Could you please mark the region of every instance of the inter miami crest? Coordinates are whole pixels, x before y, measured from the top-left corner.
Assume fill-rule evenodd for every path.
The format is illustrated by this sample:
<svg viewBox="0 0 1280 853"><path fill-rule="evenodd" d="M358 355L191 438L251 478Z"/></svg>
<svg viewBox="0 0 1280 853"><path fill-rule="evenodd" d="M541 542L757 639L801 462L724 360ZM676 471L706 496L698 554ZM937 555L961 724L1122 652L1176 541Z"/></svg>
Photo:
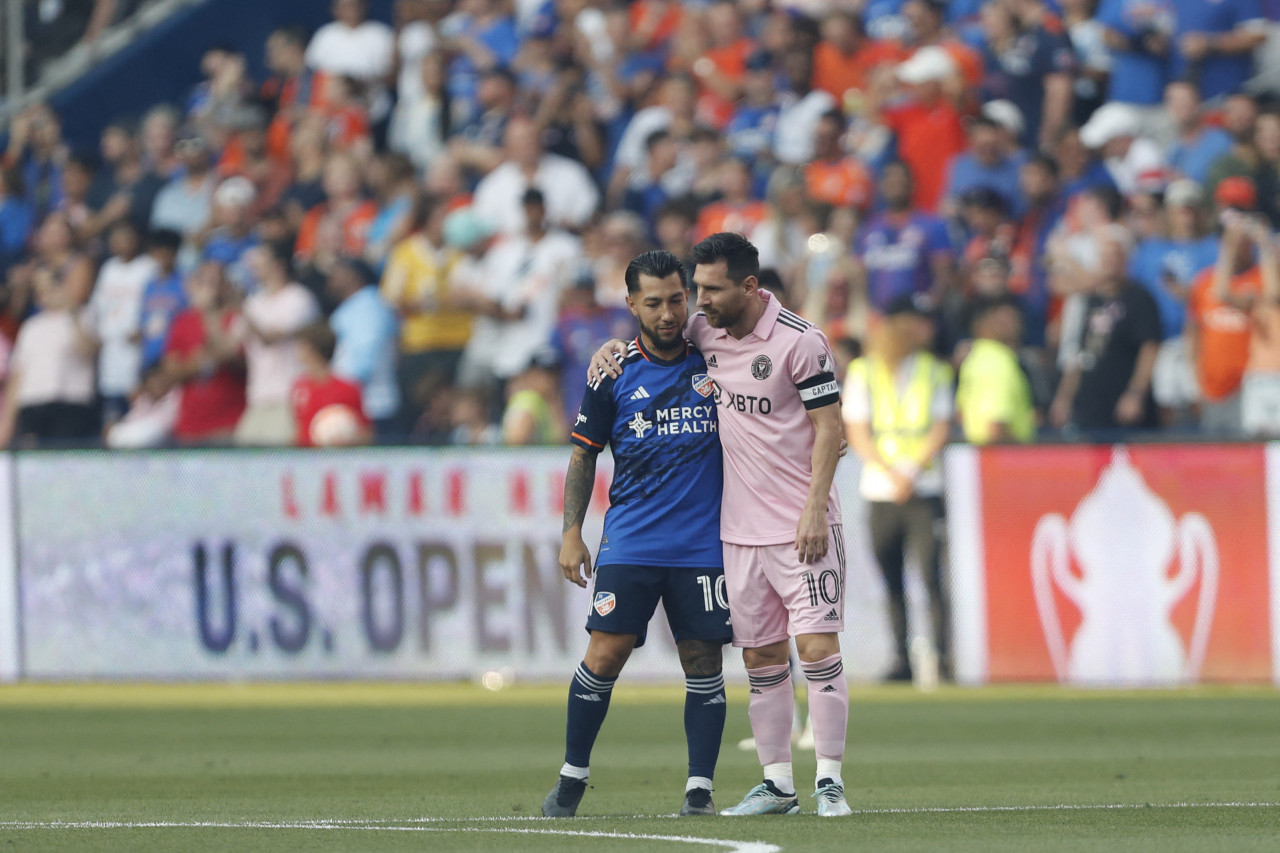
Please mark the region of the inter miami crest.
<svg viewBox="0 0 1280 853"><path fill-rule="evenodd" d="M759 355L753 361L751 367L751 371L754 378L758 380L765 380L771 375L772 369L772 363L769 357L765 355Z"/></svg>

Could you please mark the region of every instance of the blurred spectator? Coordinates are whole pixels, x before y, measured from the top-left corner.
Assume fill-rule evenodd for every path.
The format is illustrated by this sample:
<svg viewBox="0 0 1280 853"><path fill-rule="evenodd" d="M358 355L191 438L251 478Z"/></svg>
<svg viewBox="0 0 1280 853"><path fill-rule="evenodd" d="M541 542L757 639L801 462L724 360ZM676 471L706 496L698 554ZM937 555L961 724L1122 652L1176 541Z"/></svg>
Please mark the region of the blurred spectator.
<svg viewBox="0 0 1280 853"><path fill-rule="evenodd" d="M177 260L182 242L181 234L170 230L157 230L149 233L147 239L147 253L154 262L154 273L144 288L141 300L139 325L141 362L140 369L144 372L163 358L169 331L174 319L187 305L182 275L177 271Z"/></svg>
<svg viewBox="0 0 1280 853"><path fill-rule="evenodd" d="M598 229L598 254L587 258L595 275L597 300L606 307L626 307L626 288L623 274L631 259L641 252L646 244L646 237L643 220L634 214L626 211L619 211L605 215ZM692 240L692 225L688 233L688 239Z"/></svg>
<svg viewBox="0 0 1280 853"><path fill-rule="evenodd" d="M1084 146L1099 153L1121 194L1127 196L1144 191L1156 191L1167 181L1167 171L1158 145L1151 140L1140 136L1142 121L1139 111L1134 106L1118 103L1108 103L1101 107L1080 130L1079 139Z"/></svg>
<svg viewBox="0 0 1280 853"><path fill-rule="evenodd" d="M781 105L775 87L775 77L772 54L757 50L746 60L743 81L743 95L730 118L724 132L729 153L748 162L756 174L767 173L772 157Z"/></svg>
<svg viewBox="0 0 1280 853"><path fill-rule="evenodd" d="M812 160L815 131L823 115L838 107L837 101L830 93L814 87L813 79L814 73L812 53L804 49L794 48L786 51L782 57L782 75L786 86L780 100L781 109L777 121L777 130L774 137L774 156L783 164L800 165Z"/></svg>
<svg viewBox="0 0 1280 853"><path fill-rule="evenodd" d="M693 232L696 221L696 214L689 204L675 199L664 204L656 211L654 228L657 246L686 261L686 266L691 269L692 265L688 263L694 242ZM601 291L601 287L597 283L597 296Z"/></svg>
<svg viewBox="0 0 1280 853"><path fill-rule="evenodd" d="M633 316L627 308L602 306L596 299L596 280L589 269L579 270L564 293L550 345L560 365L559 383L565 423L571 423L579 411L583 392L582 377L586 375L591 357L601 344L610 339L630 340L636 333L636 324Z"/></svg>
<svg viewBox="0 0 1280 853"><path fill-rule="evenodd" d="M1167 71L1172 50L1177 13L1171 0L1101 0L1096 17L1104 26L1104 39L1111 53L1109 101L1130 105L1153 106L1159 103L1168 77Z"/></svg>
<svg viewBox="0 0 1280 853"><path fill-rule="evenodd" d="M1256 440L1269 440L1280 438L1280 266L1277 262L1273 235L1268 235L1264 244L1259 245L1262 290L1252 307L1249 355L1242 383L1242 424L1245 437Z"/></svg>
<svg viewBox="0 0 1280 853"><path fill-rule="evenodd" d="M857 237L858 221L856 212L849 208L828 209L816 205L809 207L814 216L814 232L805 239L805 251L792 278L792 294L799 313L820 327L831 341L846 338L861 340L865 338L870 320L870 307L865 290L855 286L859 274L849 252Z"/></svg>
<svg viewBox="0 0 1280 853"><path fill-rule="evenodd" d="M400 92L392 115L388 133L388 144L391 149L409 157L417 171L424 172L446 148L446 140L452 132L445 88L445 57L435 51L420 59L419 84L411 90Z"/></svg>
<svg viewBox="0 0 1280 853"><path fill-rule="evenodd" d="M565 423L562 419L558 388L558 366L553 355L542 351L524 369L510 379L507 387L508 397L501 424L503 443L507 445L549 445L563 443L567 437Z"/></svg>
<svg viewBox="0 0 1280 853"><path fill-rule="evenodd" d="M1062 23L1041 0L1002 0L984 4L982 12L986 41L984 54L985 76L980 92L983 100L1007 99L1020 111L1023 121L1020 143L1028 147L1046 147L1059 136L1071 119L1073 96L1073 77L1076 71L1076 57Z"/></svg>
<svg viewBox="0 0 1280 853"><path fill-rule="evenodd" d="M121 217L127 217L136 225L140 233L148 227L155 198L166 181L157 174L144 168L137 140L131 128L120 121L107 126L102 132L100 146L103 166L89 192L89 204L93 209L104 211L110 223Z"/></svg>
<svg viewBox="0 0 1280 853"><path fill-rule="evenodd" d="M547 151L581 163L595 175L605 163L608 155L608 143L605 126L596 115L596 109L586 87L586 79L580 67L570 64L556 69L554 83L533 114L534 123L540 129L542 140Z"/></svg>
<svg viewBox="0 0 1280 853"><path fill-rule="evenodd" d="M324 78L322 105L318 110L313 110L312 115L321 119L332 151L353 154L362 162L367 160L372 153L373 143L371 136L370 113L366 106L366 86L354 77L342 75L331 75Z"/></svg>
<svg viewBox="0 0 1280 853"><path fill-rule="evenodd" d="M1200 271L1212 266L1217 255L1218 240L1207 233L1204 222L1204 197L1199 185L1186 178L1171 183L1164 193L1164 227L1160 235L1140 242L1131 256L1129 275L1151 293L1159 309L1163 338L1153 373L1152 388L1155 401L1160 411L1162 425L1173 425L1181 414L1200 400L1195 368L1189 359L1186 340L1183 335L1188 294L1191 284Z"/></svg>
<svg viewBox="0 0 1280 853"><path fill-rule="evenodd" d="M1058 163L1062 196L1069 200L1087 190L1095 188L1108 188L1113 190L1117 187L1110 173L1104 164L1094 156L1093 152L1082 143L1079 130L1072 129L1065 132L1054 148L1052 155Z"/></svg>
<svg viewBox="0 0 1280 853"><path fill-rule="evenodd" d="M143 251L141 236L131 221L122 219L109 232L108 248L111 254L101 266L89 305L90 333L98 345L97 383L103 426L108 427L121 418L129 408L129 398L135 392L141 373L141 361L139 325L142 314L142 297L147 284L157 273L156 261Z"/></svg>
<svg viewBox="0 0 1280 853"><path fill-rule="evenodd" d="M971 271L973 267L980 259L995 256L1007 259L1011 257L1017 229L1010 219L1008 204L1005 198L995 190L989 187L980 186L971 189L960 199L959 210L961 223L969 239L960 254L959 282L965 294L972 293Z"/></svg>
<svg viewBox="0 0 1280 853"><path fill-rule="evenodd" d="M684 155L684 148L696 127L696 84L686 75L675 74L665 79L659 88L657 103L640 109L630 120L618 143L614 157L614 171L609 183L608 200L610 206L616 206L636 169L641 168L647 153L647 143L655 131L666 130Z"/></svg>
<svg viewBox="0 0 1280 853"><path fill-rule="evenodd" d="M172 430L173 439L180 445L208 445L229 444L246 407L245 354L235 331L239 320L234 288L217 262L204 262L187 279L188 306L175 318L164 349L163 367L165 376L180 394L178 411Z"/></svg>
<svg viewBox="0 0 1280 853"><path fill-rule="evenodd" d="M1230 151L1232 143L1231 136L1221 128L1205 124L1198 87L1189 81L1173 81L1165 90L1164 104L1167 115L1173 126L1175 137L1165 156L1172 173L1203 185L1208 178L1210 167L1221 157Z"/></svg>
<svg viewBox="0 0 1280 853"><path fill-rule="evenodd" d="M806 242L813 232L812 223L806 220L807 199L803 172L799 168L783 165L775 169L767 184L765 218L746 235L758 249L761 267L783 271L790 277L803 258L807 248Z"/></svg>
<svg viewBox="0 0 1280 853"><path fill-rule="evenodd" d="M427 406L420 389L425 380L430 386L453 385L464 348L471 335L473 318L467 294L451 292L451 272L458 259L458 252L445 246L444 226L446 211L442 200L432 196L422 196L417 199L410 221L410 233L393 248L381 281L381 296L398 313L400 320L400 348L398 381L407 424L415 422Z"/></svg>
<svg viewBox="0 0 1280 853"><path fill-rule="evenodd" d="M1253 126L1252 140L1247 144L1233 148L1232 152L1219 159L1210 170L1210 180L1215 189L1230 177L1241 177L1251 182L1257 190L1257 208L1274 224L1280 221L1280 114L1269 109L1258 114Z"/></svg>
<svg viewBox="0 0 1280 853"><path fill-rule="evenodd" d="M275 446L291 444L294 440L296 427L290 401L291 390L302 370L296 339L297 333L319 317L319 307L308 289L291 280L291 254L287 247L277 244L263 244L250 251L249 263L260 288L244 302L237 333L244 346L247 369L247 407L235 429L234 442L242 445Z"/></svg>
<svg viewBox="0 0 1280 853"><path fill-rule="evenodd" d="M1066 367L1050 412L1056 427L1069 427L1099 438L1119 428L1154 427L1154 407L1150 401L1152 375L1161 337L1158 309L1149 292L1127 279L1127 257L1131 238L1123 226L1111 224L1098 231L1099 275L1084 304L1084 315L1077 353Z"/></svg>
<svg viewBox="0 0 1280 853"><path fill-rule="evenodd" d="M1030 383L1018 360L1017 349L1021 343L1022 315L1016 299L1006 296L986 296L977 302L972 313L972 345L960 365L955 403L958 417L966 440L974 444L1001 442L1029 442L1035 438L1036 422Z"/></svg>
<svg viewBox="0 0 1280 853"><path fill-rule="evenodd" d="M338 304L331 316L329 324L336 339L336 348L329 358L331 369L335 375L354 382L361 389L364 413L373 423L375 435L380 439L390 439L396 432L400 403L400 392L397 383L397 362L399 330L395 314L379 294L374 274L364 262L353 259L342 259L329 277L329 293Z"/></svg>
<svg viewBox="0 0 1280 853"><path fill-rule="evenodd" d="M265 62L270 75L259 90L259 96L270 109L274 117L269 132L271 153L278 158L287 156L288 140L291 127L303 115L311 104L321 93L315 89L315 76L307 66L305 54L308 38L306 30L300 27L284 27L271 32L265 47Z"/></svg>
<svg viewBox="0 0 1280 853"><path fill-rule="evenodd" d="M652 222L659 208L667 203L684 195L690 189L692 176L688 169L679 168L679 148L667 129L654 130L645 143L646 158L642 166L632 171L620 206Z"/></svg>
<svg viewBox="0 0 1280 853"><path fill-rule="evenodd" d="M581 255L581 244L574 236L550 226L543 194L532 188L522 195L521 204L528 226L525 235L507 238L494 246L488 259L491 276L485 296L486 334L478 327L467 347L466 360L472 368L483 363L500 383L504 383L526 368L533 358L548 347L557 319L561 294L567 285Z"/></svg>
<svg viewBox="0 0 1280 853"><path fill-rule="evenodd" d="M68 284L51 275L39 275L35 281L34 296L39 312L24 322L17 335L9 365L3 409L0 413L0 446L31 447L90 442L99 435L99 421L95 407L94 368L95 345L88 333L84 311Z"/></svg>
<svg viewBox="0 0 1280 853"><path fill-rule="evenodd" d="M453 13L443 20L437 28L443 47L452 57L448 71L448 87L451 116L462 125L471 120L476 108L476 90L479 76L486 71L499 67L510 67L519 49L519 40L514 21L507 12L506 6L496 0L462 0Z"/></svg>
<svg viewBox="0 0 1280 853"><path fill-rule="evenodd" d="M1061 0L1063 22L1076 56L1076 73L1073 83L1074 94L1072 116L1074 124L1080 125L1105 101L1112 67L1112 56L1106 40L1106 26L1095 16L1101 0Z"/></svg>
<svg viewBox="0 0 1280 853"><path fill-rule="evenodd" d="M450 430L448 444L460 446L487 446L503 444L503 437L501 428L489 420L487 401L482 393L475 391L461 391L455 396L450 415Z"/></svg>
<svg viewBox="0 0 1280 853"><path fill-rule="evenodd" d="M764 219L766 212L765 204L752 197L752 175L749 165L741 160L732 158L723 161L718 168L719 199L702 209L696 229L696 239L700 240L713 233L726 232L749 234Z"/></svg>
<svg viewBox="0 0 1280 853"><path fill-rule="evenodd" d="M1056 161L1047 155L1034 155L1021 167L1019 187L1026 204L1026 210L1019 221L1010 258L1009 290L1021 300L1024 312L1024 333L1028 342L1037 346L1043 345L1050 297L1046 256L1049 238L1066 212L1066 202L1060 190L1059 169Z"/></svg>
<svg viewBox="0 0 1280 853"><path fill-rule="evenodd" d="M179 413L182 394L171 382L162 365L155 365L142 377L138 390L131 398L128 410L121 419L105 429L104 442L108 448L126 448L135 449L159 447L166 443L170 438Z"/></svg>
<svg viewBox="0 0 1280 853"><path fill-rule="evenodd" d="M1113 225L1118 225L1123 212L1123 200L1114 188L1098 187L1083 193L1076 199L1060 226L1051 236L1046 246L1046 259L1050 273L1049 284L1051 293L1062 300L1057 337L1049 336L1058 345L1058 365L1064 372L1076 359L1085 316L1085 307L1088 294L1097 288L1102 256L1101 235Z"/></svg>
<svg viewBox="0 0 1280 853"><path fill-rule="evenodd" d="M215 261L223 266L229 279L243 293L251 293L257 286L245 261L246 253L261 242L253 227L252 209L256 196L256 190L248 178L237 176L222 181L215 190L213 198L212 228L205 241L201 255L202 261Z"/></svg>
<svg viewBox="0 0 1280 853"><path fill-rule="evenodd" d="M377 205L363 198L359 165L350 154L334 153L328 157L324 170L323 184L325 200L310 209L303 219L297 235L296 254L298 260L305 262L315 250L318 231L324 221L335 223L340 231L342 252L353 257L360 257L364 251L370 226L377 214Z"/></svg>
<svg viewBox="0 0 1280 853"><path fill-rule="evenodd" d="M63 171L69 152L61 136L61 123L57 115L44 103L35 103L18 113L10 123L7 149L3 159L3 166L19 169L26 199L40 219L60 205L63 197Z"/></svg>
<svg viewBox="0 0 1280 853"><path fill-rule="evenodd" d="M870 84L870 73L881 65L895 65L906 57L903 49L896 41L871 39L866 36L862 20L854 10L836 7L827 12L821 23L821 40L814 50L814 86L834 96L838 109L856 112L863 94Z"/></svg>
<svg viewBox="0 0 1280 853"><path fill-rule="evenodd" d="M699 114L718 130L726 125L733 110L733 105L740 96L746 61L755 48L753 41L745 35L742 17L737 4L731 0L713 0L704 13L705 39L699 39L702 53L690 62L689 69L700 84ZM686 23L696 19L686 15Z"/></svg>
<svg viewBox="0 0 1280 853"><path fill-rule="evenodd" d="M1259 0L1223 0L1205 3L1194 0L1174 0L1174 25L1169 73L1171 79L1189 78L1197 80L1204 98L1212 99L1241 90L1253 74L1253 51L1266 40L1265 22Z"/></svg>
<svg viewBox="0 0 1280 853"><path fill-rule="evenodd" d="M183 170L169 181L157 194L152 211L150 228L175 231L183 236L184 244L180 264L187 268L194 264L199 246L211 222L213 194L219 181L211 168L210 155L204 140L198 135L187 135L177 142L174 149Z"/></svg>
<svg viewBox="0 0 1280 853"><path fill-rule="evenodd" d="M981 83L983 75L983 59L979 52L960 41L946 24L947 0L907 0L902 5L902 14L908 23L909 43L913 56L925 47L940 47L950 57L959 76L954 84L970 89L978 87Z"/></svg>
<svg viewBox="0 0 1280 853"><path fill-rule="evenodd" d="M303 122L294 129L289 144L293 175L282 196L282 204L291 232L295 234L300 230L308 213L325 202L324 184L328 152L328 146L322 129L313 123Z"/></svg>
<svg viewBox="0 0 1280 853"><path fill-rule="evenodd" d="M866 290L874 310L882 312L898 298L919 294L930 298L935 306L940 304L952 283L955 257L945 224L935 216L912 208L913 189L911 173L904 163L892 163L882 171L880 194L885 208L861 229L856 242L855 259L859 259Z"/></svg>
<svg viewBox="0 0 1280 853"><path fill-rule="evenodd" d="M441 56L436 28L450 6L445 0L396 0L393 6L393 22L395 29L395 44L398 67L396 71L396 94L398 100L417 100L424 94L423 66L426 59Z"/></svg>
<svg viewBox="0 0 1280 853"><path fill-rule="evenodd" d="M92 289L95 271L93 262L78 243L68 218L64 213L54 212L45 217L34 238L34 251L27 261L11 270L9 278L10 290L7 309L11 318L18 323L25 318L35 288L46 279L62 287L70 304L78 307L86 302Z"/></svg>
<svg viewBox="0 0 1280 853"><path fill-rule="evenodd" d="M478 80L476 93L477 109L466 123L457 128L448 144L448 150L460 167L481 177L501 165L504 159L504 142L507 126L516 110L516 77L510 69L505 67L494 67L484 72Z"/></svg>
<svg viewBox="0 0 1280 853"><path fill-rule="evenodd" d="M599 193L589 173L581 164L567 158L544 152L535 125L527 119L515 118L508 124L505 137L506 161L484 177L477 186L473 203L478 215L497 225L501 233L515 235L526 229L521 198L527 189L536 188L544 194L548 224L556 228L580 229L595 212L600 200Z"/></svg>
<svg viewBox="0 0 1280 853"><path fill-rule="evenodd" d="M167 181L178 173L181 166L175 150L177 135L178 113L170 105L158 105L147 112L141 124L141 160L143 168L163 181Z"/></svg>
<svg viewBox="0 0 1280 853"><path fill-rule="evenodd" d="M306 326L297 333L297 348L301 371L292 388L291 397L297 432L294 442L298 447L353 446L370 443L373 432L370 421L362 407L362 394L359 385L336 374L330 368L337 347L335 334L326 323L321 322Z"/></svg>
<svg viewBox="0 0 1280 853"><path fill-rule="evenodd" d="M18 261L26 248L35 226L34 208L24 197L20 173L16 168L0 168L0 277L4 276L10 267Z"/></svg>
<svg viewBox="0 0 1280 853"><path fill-rule="evenodd" d="M379 274L391 248L407 235L417 188L417 182L411 162L401 154L387 153L377 156L368 167L369 183L376 197L378 210L368 229L363 259Z"/></svg>
<svg viewBox="0 0 1280 853"><path fill-rule="evenodd" d="M907 100L887 108L881 109L889 90L887 82L880 82L874 92L874 107L880 114L882 122L894 133L899 158L911 169L914 187L913 205L923 211L935 212L945 189L946 167L951 158L965 148L964 130L957 110L944 87L955 86L957 67L950 54L941 47L930 46L918 49L910 59L898 66L894 74L911 91ZM881 81L891 80L886 74Z"/></svg>
<svg viewBox="0 0 1280 853"><path fill-rule="evenodd" d="M865 213L870 208L874 194L874 179L861 161L846 152L841 145L846 123L843 114L836 109L821 116L815 129L813 159L803 167L805 183L809 199L837 207L850 207Z"/></svg>
<svg viewBox="0 0 1280 853"><path fill-rule="evenodd" d="M1000 124L985 115L980 115L971 119L967 125L967 149L953 156L947 166L942 211L951 217L958 213L958 201L970 190L981 187L990 189L1002 196L1008 211L1021 211L1023 201L1019 183L1022 160L1002 145Z"/></svg>
<svg viewBox="0 0 1280 853"><path fill-rule="evenodd" d="M1253 210L1257 198L1251 198L1252 188L1244 178L1231 178L1219 185L1214 199L1224 210L1222 235L1215 265L1196 276L1188 297L1186 332L1188 348L1197 371L1201 393L1201 429L1207 434L1220 437L1240 436L1242 428L1240 387L1248 359L1250 340L1250 310L1262 288L1262 273L1254 250L1261 250L1263 262L1276 263L1275 255L1270 246L1270 231Z"/></svg>
<svg viewBox="0 0 1280 853"><path fill-rule="evenodd" d="M333 0L332 9L334 20L316 31L306 49L305 58L309 67L330 76L348 76L369 84L379 84L389 79L394 46L393 31L386 24L368 19L366 0Z"/></svg>
<svg viewBox="0 0 1280 853"><path fill-rule="evenodd" d="M445 286L449 294L468 308L474 308L475 316L454 378L460 387L488 392L494 391L495 381L492 364L502 340L497 320L488 315L497 311L491 303L491 293L500 292L505 282L495 280L490 251L497 241L494 226L479 216L472 206L451 212L444 220L443 231L446 247L456 253L454 262L449 265ZM429 409L431 400L424 398L412 400L417 407L424 410Z"/></svg>

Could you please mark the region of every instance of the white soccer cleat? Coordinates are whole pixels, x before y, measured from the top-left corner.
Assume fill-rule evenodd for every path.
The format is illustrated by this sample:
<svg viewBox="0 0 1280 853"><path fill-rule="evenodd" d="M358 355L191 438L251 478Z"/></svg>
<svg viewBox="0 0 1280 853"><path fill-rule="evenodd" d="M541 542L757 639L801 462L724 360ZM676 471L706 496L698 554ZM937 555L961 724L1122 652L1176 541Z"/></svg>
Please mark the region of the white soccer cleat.
<svg viewBox="0 0 1280 853"><path fill-rule="evenodd" d="M736 816L782 814L797 814L800 810L796 794L783 794L767 780L749 791L738 805L723 810L719 813L724 816Z"/></svg>
<svg viewBox="0 0 1280 853"><path fill-rule="evenodd" d="M824 780L825 784L820 785L812 796L817 799L817 814L822 817L839 817L852 815L852 811L847 803L842 783Z"/></svg>

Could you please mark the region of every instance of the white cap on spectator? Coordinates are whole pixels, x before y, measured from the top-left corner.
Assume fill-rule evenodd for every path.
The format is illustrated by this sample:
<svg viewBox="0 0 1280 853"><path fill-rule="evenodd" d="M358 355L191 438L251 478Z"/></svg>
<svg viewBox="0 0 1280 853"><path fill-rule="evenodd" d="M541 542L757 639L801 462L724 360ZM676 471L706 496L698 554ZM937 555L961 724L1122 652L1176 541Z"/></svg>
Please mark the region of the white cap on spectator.
<svg viewBox="0 0 1280 853"><path fill-rule="evenodd" d="M917 49L911 57L897 66L895 73L900 80L907 83L915 84L944 80L957 75L957 68L949 53L941 47L934 45L929 45Z"/></svg>
<svg viewBox="0 0 1280 853"><path fill-rule="evenodd" d="M253 184L249 179L242 176L233 176L221 182L214 193L214 203L220 206L229 207L247 207L255 201L257 192Z"/></svg>
<svg viewBox="0 0 1280 853"><path fill-rule="evenodd" d="M993 121L1015 135L1021 135L1025 126L1024 118L1021 111L1013 102L1003 99L988 102L984 104L981 111L983 116Z"/></svg>
<svg viewBox="0 0 1280 853"><path fill-rule="evenodd" d="M1165 207L1196 207L1202 204L1204 196L1202 188L1196 181L1183 178L1169 184L1165 191L1164 198Z"/></svg>
<svg viewBox="0 0 1280 853"><path fill-rule="evenodd" d="M1079 135L1082 144L1091 149L1101 148L1114 139L1126 136L1138 136L1141 124L1137 110L1131 106L1119 103L1107 103L1096 110L1080 130Z"/></svg>

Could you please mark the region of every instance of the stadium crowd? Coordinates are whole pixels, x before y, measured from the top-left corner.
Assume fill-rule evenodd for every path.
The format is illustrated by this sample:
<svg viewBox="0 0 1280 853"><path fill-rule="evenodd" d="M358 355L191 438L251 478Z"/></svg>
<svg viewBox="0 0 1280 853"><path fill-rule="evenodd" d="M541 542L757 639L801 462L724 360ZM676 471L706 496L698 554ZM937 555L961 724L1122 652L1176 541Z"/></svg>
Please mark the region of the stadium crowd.
<svg viewBox="0 0 1280 853"><path fill-rule="evenodd" d="M396 442L440 444L562 443L577 413L589 357L603 340L635 334L621 271L638 252L660 246L686 259L694 242L716 231L742 232L760 249L763 285L829 335L841 365L864 350L903 348L902 328L960 370L959 418L971 438L1106 437L1137 429L1230 437L1280 435L1280 280L1272 233L1280 221L1280 115L1266 81L1268 24L1259 0L864 0L713 0L397 0L392 23L368 19L364 0L334 0L334 20L314 33L281 28L265 44L267 79L251 80L244 55L229 46L207 50L190 97L105 126L98 151L68 151L54 110L37 104L12 119L0 177L0 361L5 379L0 441L20 446L105 442L110 446ZM885 323L905 302L924 323ZM980 417L1020 428L992 433L972 428ZM1017 359L975 358L997 348Z"/></svg>

